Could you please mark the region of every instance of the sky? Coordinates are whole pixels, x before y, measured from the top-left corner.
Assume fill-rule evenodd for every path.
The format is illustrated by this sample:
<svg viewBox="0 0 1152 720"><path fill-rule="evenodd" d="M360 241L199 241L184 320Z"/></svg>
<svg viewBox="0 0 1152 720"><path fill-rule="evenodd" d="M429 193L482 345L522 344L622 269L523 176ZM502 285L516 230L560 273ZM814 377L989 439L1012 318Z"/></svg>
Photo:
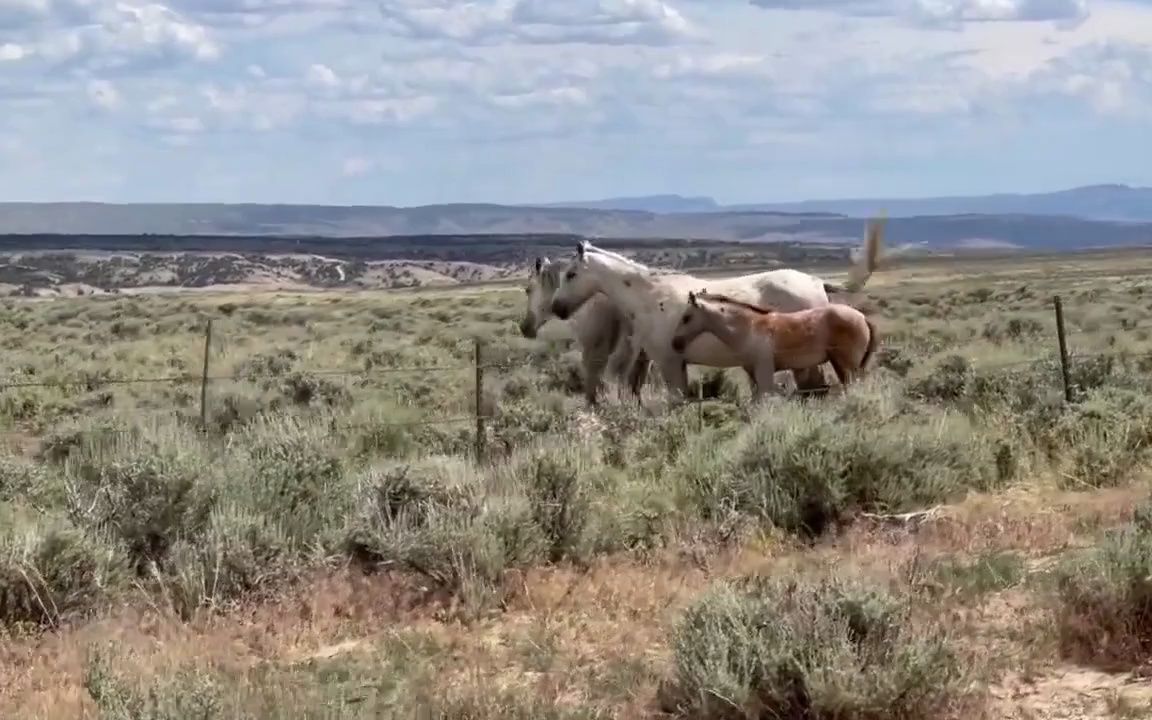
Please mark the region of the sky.
<svg viewBox="0 0 1152 720"><path fill-rule="evenodd" d="M161 0L0 0L0 201L235 202L412 205L452 202L528 203L667 193L707 195L727 203L851 197L895 197L1044 191L1104 182L1152 185L1152 0Z"/></svg>

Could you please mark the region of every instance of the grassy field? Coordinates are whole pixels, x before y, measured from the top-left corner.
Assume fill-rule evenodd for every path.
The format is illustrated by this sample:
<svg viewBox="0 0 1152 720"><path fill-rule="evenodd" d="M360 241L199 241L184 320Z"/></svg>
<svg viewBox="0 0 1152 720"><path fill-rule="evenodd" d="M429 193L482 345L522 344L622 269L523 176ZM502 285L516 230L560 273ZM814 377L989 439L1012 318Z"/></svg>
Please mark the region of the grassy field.
<svg viewBox="0 0 1152 720"><path fill-rule="evenodd" d="M1152 660L1152 519L1147 470L1152 459L1151 257L1100 253L993 263L946 260L881 271L859 300L885 333L878 368L842 398L777 398L751 412L743 373L691 369L707 396L702 403L671 404L657 385L645 389L647 412L615 399L591 413L578 396L577 358L560 323L532 342L518 336L524 291L505 286L381 293L210 294L5 301L0 314L5 346L0 365L0 717L201 718L812 718L820 720L975 718L1136 718L1152 714L1152 691L1144 676ZM1064 297L1075 403L1064 403L1051 297ZM483 339L484 461L475 460L473 341ZM200 425L200 383L206 320L212 319L206 428Z"/></svg>

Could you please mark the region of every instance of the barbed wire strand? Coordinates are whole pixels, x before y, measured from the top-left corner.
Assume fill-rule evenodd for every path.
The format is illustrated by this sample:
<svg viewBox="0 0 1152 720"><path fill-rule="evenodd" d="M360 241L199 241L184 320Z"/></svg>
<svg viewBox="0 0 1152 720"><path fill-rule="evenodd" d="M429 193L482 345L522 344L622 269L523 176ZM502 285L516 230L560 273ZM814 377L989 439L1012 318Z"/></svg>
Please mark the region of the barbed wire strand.
<svg viewBox="0 0 1152 720"><path fill-rule="evenodd" d="M360 369L321 370L298 369L284 373L238 373L227 375L197 375L191 374L135 378L98 378L67 380L55 380L0 382L0 391L7 389L47 387L69 387L82 386L94 389L101 386L112 385L200 383L206 380L210 382L235 382L283 379L295 373L321 377L358 376L362 377L408 373L462 372L468 371L508 369L517 366L511 362L481 364L478 369L475 364L464 364L453 366L418 366Z"/></svg>
<svg viewBox="0 0 1152 720"><path fill-rule="evenodd" d="M336 424L327 426L329 436L350 431L365 431L393 427L415 427L445 424L474 423L478 417L474 415L466 415L408 421L393 421L373 423ZM132 427L100 427L83 429L84 434L103 434L110 435L140 433L140 424ZM0 437L14 437L34 439L41 439L45 436L30 428L26 430L14 429L0 430ZM192 430L203 432L202 428L193 426L199 419L189 415L172 414L153 417L149 419L184 420L189 423ZM479 419L490 420L497 416L483 414Z"/></svg>
<svg viewBox="0 0 1152 720"><path fill-rule="evenodd" d="M62 388L83 387L90 390L113 385L158 384L188 384L205 382L236 382L284 379L292 373L236 373L228 375L182 375L135 378L98 378L67 380L52 380L0 382L0 390L35 388ZM473 372L477 370L503 370L523 367L525 363L503 362L477 365L465 364L450 366L415 366L365 369L295 370L294 373L323 377L362 377L383 376L405 373ZM994 369L1058 362L1056 355L1015 361L989 363L970 360L977 368ZM1108 357L1123 359L1152 358L1152 352L1133 352L1120 351L1103 353L1071 353L1069 360L1081 360ZM879 352L903 352L908 346L881 345Z"/></svg>
<svg viewBox="0 0 1152 720"><path fill-rule="evenodd" d="M478 416L473 414L405 421L387 421L329 425L330 435L358 430L363 431L394 427L413 427L470 423L480 420L489 421L495 419L497 415L487 414ZM1110 353L1080 354L1069 357L1070 361L1104 358L1131 359L1152 358L1152 352L1136 353ZM977 368L992 369L1049 363L1058 364L1058 357L1047 357L996 364L977 364ZM39 434L32 427L26 430L14 429L0 430L0 437L39 438ZM139 426L124 428L90 428L84 432L102 434L127 434L139 432ZM191 415L169 414L152 414L147 420L184 420L192 424L198 420ZM808 395L832 393L834 385L823 387L807 389L795 388L785 394ZM0 390L12 387L31 387L53 385L49 383L0 385ZM123 379L118 382L161 382L165 379ZM407 368L404 370L442 371L447 368L441 367ZM481 365L482 368L512 367L511 363ZM475 366L461 365L446 369L454 370L474 370ZM181 381L202 379L194 376L184 376L175 379ZM340 371L348 375L364 374L364 371ZM60 383L58 385L67 386L77 383ZM688 401L700 401L697 397ZM230 380L236 376L227 376ZM204 428L195 428L203 432ZM132 416L137 419L143 416Z"/></svg>

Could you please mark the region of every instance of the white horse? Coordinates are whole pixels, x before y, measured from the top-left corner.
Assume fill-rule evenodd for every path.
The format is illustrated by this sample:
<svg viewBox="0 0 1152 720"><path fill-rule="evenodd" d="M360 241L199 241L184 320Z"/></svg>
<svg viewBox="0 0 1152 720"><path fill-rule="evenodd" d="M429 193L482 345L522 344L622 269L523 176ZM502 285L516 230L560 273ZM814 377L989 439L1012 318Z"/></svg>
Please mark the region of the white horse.
<svg viewBox="0 0 1152 720"><path fill-rule="evenodd" d="M671 342L685 309L689 292L702 289L782 312L788 312L829 305L829 293L856 293L863 287L875 269L881 238L881 223L875 221L869 227L862 250L849 272L849 279L845 286L831 285L812 275L793 269L781 269L706 282L689 274L671 272L663 273L616 253L595 247L583 239L578 244L576 258L569 263L553 296L552 313L561 320L570 317L596 295L602 293L633 320L634 340L657 365L667 385L688 397L687 363L718 367L741 367L741 358L711 333L698 336L679 354L672 349ZM826 387L821 365L801 371L792 370L798 387L803 390Z"/></svg>
<svg viewBox="0 0 1152 720"><path fill-rule="evenodd" d="M647 354L633 341L631 320L606 295L598 294L573 313L569 321L570 327L581 351L585 399L595 406L604 370L608 370L610 375L626 385L636 398L640 399L640 389L646 379L650 363ZM554 316L551 310L552 300L567 263L536 257L532 275L525 289L527 296L527 309L520 325L522 336L535 339L540 328Z"/></svg>

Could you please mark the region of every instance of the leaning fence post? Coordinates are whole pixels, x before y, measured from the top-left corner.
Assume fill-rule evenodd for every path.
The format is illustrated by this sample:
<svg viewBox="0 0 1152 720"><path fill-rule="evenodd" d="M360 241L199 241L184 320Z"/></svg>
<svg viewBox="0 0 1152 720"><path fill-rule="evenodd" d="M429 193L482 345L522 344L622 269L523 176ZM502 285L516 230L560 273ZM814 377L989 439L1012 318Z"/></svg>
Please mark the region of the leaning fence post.
<svg viewBox="0 0 1152 720"><path fill-rule="evenodd" d="M209 367L212 332L212 320L209 318L206 325L200 396L200 408L201 424L202 428L207 428L207 389L209 373Z"/></svg>
<svg viewBox="0 0 1152 720"><path fill-rule="evenodd" d="M484 448L485 428L483 408L483 373L481 341L477 338L474 342L475 402L475 453L477 461L482 461L484 454Z"/></svg>
<svg viewBox="0 0 1152 720"><path fill-rule="evenodd" d="M1056 324L1065 401L1070 404L1073 400L1068 353L1067 348L1065 324L1061 297L1057 295L1053 298L1055 313Z"/></svg>

